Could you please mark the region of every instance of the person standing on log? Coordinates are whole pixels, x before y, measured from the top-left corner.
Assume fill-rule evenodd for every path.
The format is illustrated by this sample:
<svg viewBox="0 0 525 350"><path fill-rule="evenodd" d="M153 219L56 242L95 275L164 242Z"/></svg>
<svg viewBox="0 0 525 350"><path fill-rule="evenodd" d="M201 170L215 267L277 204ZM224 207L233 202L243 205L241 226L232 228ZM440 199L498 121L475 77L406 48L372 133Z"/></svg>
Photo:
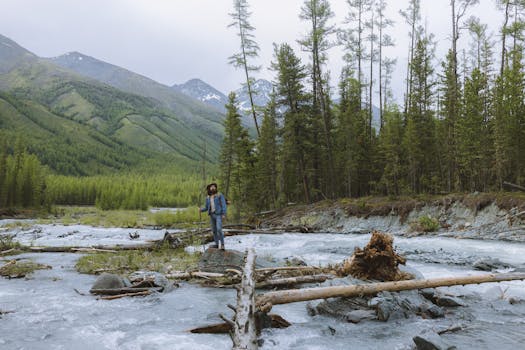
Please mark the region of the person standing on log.
<svg viewBox="0 0 525 350"><path fill-rule="evenodd" d="M218 192L217 189L218 188L216 183L212 183L206 186L207 191L207 195L205 205L204 207L199 209L201 213L202 212L207 212L210 217L211 230L212 230L215 243L213 247L215 248L219 248L219 243L221 244L220 249L225 250L224 239L224 235L222 229L222 222L226 215L227 211L227 204L225 198L223 194Z"/></svg>

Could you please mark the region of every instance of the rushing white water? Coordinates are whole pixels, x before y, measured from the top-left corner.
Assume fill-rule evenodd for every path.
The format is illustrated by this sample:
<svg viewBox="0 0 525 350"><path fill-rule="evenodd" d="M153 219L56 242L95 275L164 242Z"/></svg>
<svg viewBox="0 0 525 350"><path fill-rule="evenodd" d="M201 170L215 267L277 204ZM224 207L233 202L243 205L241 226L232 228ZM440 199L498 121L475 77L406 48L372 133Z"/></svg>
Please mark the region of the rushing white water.
<svg viewBox="0 0 525 350"><path fill-rule="evenodd" d="M15 311L0 317L0 349L231 349L231 341L227 335L201 335L188 333L187 329L220 322L219 313L232 315L226 304L235 302L235 290L205 288L185 283L171 293L110 301L98 300L94 296L77 294L74 289L86 294L96 277L76 273L74 265L79 254L26 254L19 256L52 265L52 270L37 271L30 280L12 280L0 279L0 310ZM445 292L459 295L467 306L453 309L444 318L430 320L415 316L411 318L386 322L364 321L358 324L347 323L325 316L308 316L305 302L275 306L272 312L279 314L294 324L287 329L265 330L262 335L264 349L410 349L413 344L412 337L425 329L441 330L457 323L466 328L458 333L444 334L443 338L460 349L520 349L525 342L525 303L509 305L508 297L525 298L525 281L460 287L442 288ZM482 241L417 237L419 238L395 238L396 247L410 256L408 265L418 270L426 277L456 276L484 273L472 269L472 261L481 258L492 257L514 266L525 265L525 244ZM355 247L365 245L370 235L317 234L284 234L280 235L251 235L226 238L226 249L242 250L253 246L259 256L280 261L288 257L298 257L313 265L323 265L340 261L350 255ZM102 229L75 227L45 226L34 244L85 245L130 242L127 229ZM162 237L163 231L150 232L140 231L141 239ZM17 234L16 239L26 242L29 230ZM59 239L60 233L76 231L80 232Z"/></svg>

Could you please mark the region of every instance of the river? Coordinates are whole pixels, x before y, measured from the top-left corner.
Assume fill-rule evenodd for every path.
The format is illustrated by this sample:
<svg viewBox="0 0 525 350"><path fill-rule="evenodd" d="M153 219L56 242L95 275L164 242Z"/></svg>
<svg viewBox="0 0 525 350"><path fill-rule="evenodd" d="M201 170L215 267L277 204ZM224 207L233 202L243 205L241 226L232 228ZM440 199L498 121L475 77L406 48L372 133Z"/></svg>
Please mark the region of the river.
<svg viewBox="0 0 525 350"><path fill-rule="evenodd" d="M110 301L98 300L92 295L83 296L76 292L87 293L96 277L77 273L73 267L80 254L58 253L29 253L16 256L51 265L53 269L38 271L29 279L6 280L0 277L0 310L14 312L0 316L0 349L143 349L231 349L231 341L227 335L201 335L188 333L188 329L220 322L219 313L232 316L226 304L235 302L234 290L206 288L186 283L169 293L137 298L126 298ZM525 282L513 282L444 288L444 292L459 296L466 306L449 310L443 319L424 319L418 316L386 322L364 321L358 324L345 323L325 316L308 316L305 303L274 306L273 311L293 323L288 329L265 330L262 335L262 349L409 349L413 347L412 337L426 329L441 330L457 324L465 328L459 332L443 334L443 339L461 349L522 349L525 342L525 302L510 305L508 298L525 299ZM473 269L472 264L476 260L491 257L518 268L525 266L525 244L491 241L461 240L449 238L431 237L404 238L395 237L396 248L408 257L408 266L417 269L426 277L438 277L468 275L485 273ZM312 266L338 262L350 255L356 246L365 246L370 235L317 233L311 234L251 235L226 238L226 249L242 250L253 246L259 256L279 261L288 257L299 257ZM40 225L24 230L12 231L21 242L40 245L80 245L130 243L129 232L136 230L92 228L85 226ZM162 237L164 231L138 230L142 240ZM202 247L189 247L190 251ZM512 267L501 271L513 271Z"/></svg>

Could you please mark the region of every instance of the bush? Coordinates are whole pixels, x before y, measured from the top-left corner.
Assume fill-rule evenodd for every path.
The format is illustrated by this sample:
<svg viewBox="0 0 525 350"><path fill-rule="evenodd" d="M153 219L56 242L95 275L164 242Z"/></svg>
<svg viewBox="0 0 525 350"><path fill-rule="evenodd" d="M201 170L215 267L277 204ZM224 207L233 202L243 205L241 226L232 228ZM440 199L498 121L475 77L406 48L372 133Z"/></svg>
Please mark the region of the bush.
<svg viewBox="0 0 525 350"><path fill-rule="evenodd" d="M422 216L416 221L411 224L411 227L413 231L425 232L434 232L438 230L439 230L440 226L439 222L437 219L430 216Z"/></svg>

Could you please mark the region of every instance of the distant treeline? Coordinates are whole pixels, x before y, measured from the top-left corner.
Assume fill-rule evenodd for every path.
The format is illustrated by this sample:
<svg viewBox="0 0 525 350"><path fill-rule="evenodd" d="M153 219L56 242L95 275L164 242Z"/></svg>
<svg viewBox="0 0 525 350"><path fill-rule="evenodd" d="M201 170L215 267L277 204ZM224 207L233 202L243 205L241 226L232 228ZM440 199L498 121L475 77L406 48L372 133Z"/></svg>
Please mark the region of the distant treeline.
<svg viewBox="0 0 525 350"><path fill-rule="evenodd" d="M84 177L65 176L52 174L48 168L42 165L36 156L27 152L22 143L19 139L12 150L4 139L0 152L0 208L48 208L52 205L95 205L102 210L119 209L135 209L146 210L149 206L170 207L184 207L192 205L199 205L202 200L203 182L197 175L189 175L173 166L156 169L155 173L149 173L144 169L130 173Z"/></svg>
<svg viewBox="0 0 525 350"><path fill-rule="evenodd" d="M385 18L386 0L348 1L348 20L343 28L335 28L329 0L306 0L301 9L300 18L308 24L309 30L299 42L303 50L311 55L305 64L288 43L275 45L271 67L275 74L275 93L263 116L258 140L252 141L241 124L235 95L230 95L221 160L222 183L229 197L249 208L261 210L277 207L289 202L310 202L341 197L500 190L505 181L525 185L525 70L523 56L525 40L524 1L496 1L504 16L498 43L479 18L468 17L470 8L477 1L457 0L447 2L452 11L451 46L447 56L437 60L435 56L435 39L421 21L421 5L419 0L409 0L407 9L402 12L409 30L408 62L401 62L408 68L406 77L394 77L407 81L401 106L392 101L391 87L394 60L385 56L383 48L394 45L388 34L392 22ZM335 42L344 46L346 65L341 72L336 103L332 98L335 94L329 80L327 52ZM255 58L258 49L248 18L248 0L237 0L235 4L235 15L243 25L249 40L241 43ZM458 48L460 38L470 45L470 50L461 52ZM374 122L373 103L379 104L379 122ZM240 58L246 68L251 64Z"/></svg>

